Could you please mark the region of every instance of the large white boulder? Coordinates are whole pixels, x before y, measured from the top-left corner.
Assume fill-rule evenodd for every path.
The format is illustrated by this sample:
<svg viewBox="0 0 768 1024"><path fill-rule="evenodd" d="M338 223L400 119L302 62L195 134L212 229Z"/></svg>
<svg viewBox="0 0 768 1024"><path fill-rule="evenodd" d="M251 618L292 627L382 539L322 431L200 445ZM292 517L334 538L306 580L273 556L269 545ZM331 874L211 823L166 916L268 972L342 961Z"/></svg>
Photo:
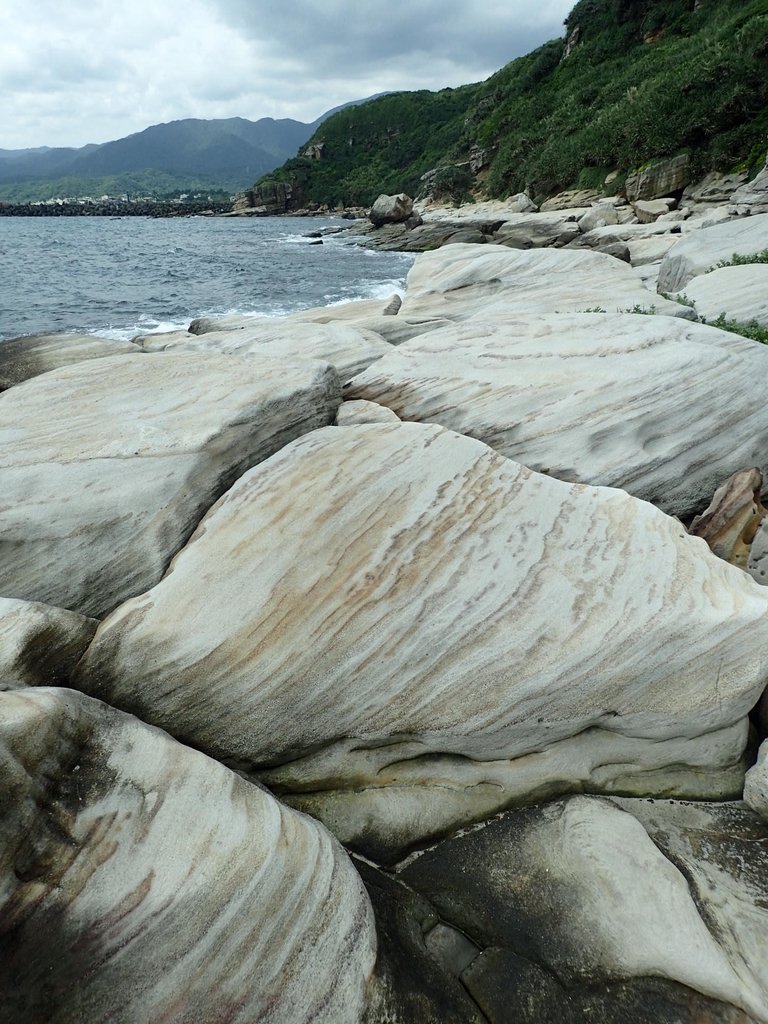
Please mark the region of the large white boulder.
<svg viewBox="0 0 768 1024"><path fill-rule="evenodd" d="M635 308L689 318L695 316L689 308L662 298L646 290L629 267L609 255L590 251L554 249L518 250L492 245L456 244L418 256L407 277L406 296L399 315L408 318L418 317L429 319L444 317L451 320L475 318L492 319L500 315L537 313L576 312L599 309L609 312L631 311Z"/></svg>
<svg viewBox="0 0 768 1024"><path fill-rule="evenodd" d="M266 318L241 328L168 339L162 335L144 340L143 347L149 351L183 350L235 354L240 356L257 355L294 362L298 359L307 358L328 362L336 368L342 380L346 380L389 352L392 347L375 333L348 323L306 323Z"/></svg>
<svg viewBox="0 0 768 1024"><path fill-rule="evenodd" d="M768 827L740 803L718 804L574 797L511 813L418 855L395 877L427 904L418 908L420 920L437 919L443 942L429 942L449 978L454 973L493 1024L509 1021L590 1021L596 1024L636 1021L670 1024L768 1022ZM462 936L471 936L459 963L455 954Z"/></svg>
<svg viewBox="0 0 768 1024"><path fill-rule="evenodd" d="M98 617L157 582L207 510L241 473L306 431L333 421L340 401L338 374L325 362L276 360L202 353L161 353L148 357L99 359L50 372L0 394L0 595L46 603Z"/></svg>
<svg viewBox="0 0 768 1024"><path fill-rule="evenodd" d="M768 327L768 264L760 263L719 268L695 278L685 286L685 296L693 302L698 313L711 322L724 314L726 319L747 322L755 321Z"/></svg>
<svg viewBox="0 0 768 1024"><path fill-rule="evenodd" d="M768 678L768 593L740 570L718 559L675 520L617 490L570 485L531 472L474 440L433 425L376 424L328 428L303 437L242 477L208 516L157 587L123 605L103 622L78 668L73 685L134 713L226 762L260 778L289 802L326 822L339 837L377 858L518 802L572 789L723 797L741 792L747 719Z"/></svg>
<svg viewBox="0 0 768 1024"><path fill-rule="evenodd" d="M688 233L667 253L662 262L658 282L658 292L666 294L682 291L691 280L716 268L719 263L730 261L734 255L751 256L768 250L768 213L762 215L728 221Z"/></svg>
<svg viewBox="0 0 768 1024"><path fill-rule="evenodd" d="M670 317L598 314L557 315L504 318L495 322L467 321L422 335L400 345L346 385L346 397L388 405L401 419L436 423L483 440L503 454L534 469L571 481L620 487L678 516L702 510L721 481L743 466L758 465L768 471L768 409L762 397L768 372L768 348L726 332Z"/></svg>
<svg viewBox="0 0 768 1024"><path fill-rule="evenodd" d="M368 899L347 855L320 825L280 805L275 799L214 761L125 714L69 690L39 689L0 695L0 980L4 1024L123 1022L212 1022L288 1024L358 1024L362 1016L367 982L375 958L375 933Z"/></svg>

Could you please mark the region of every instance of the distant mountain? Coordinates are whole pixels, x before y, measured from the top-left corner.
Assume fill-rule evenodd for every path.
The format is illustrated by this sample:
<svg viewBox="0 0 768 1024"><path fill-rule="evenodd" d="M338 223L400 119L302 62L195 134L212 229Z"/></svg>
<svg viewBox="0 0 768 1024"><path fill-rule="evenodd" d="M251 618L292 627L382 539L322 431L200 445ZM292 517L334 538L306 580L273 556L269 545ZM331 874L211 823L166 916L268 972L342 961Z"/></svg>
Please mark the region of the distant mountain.
<svg viewBox="0 0 768 1024"><path fill-rule="evenodd" d="M197 189L237 191L294 156L325 120L340 109L367 101L359 100L324 113L312 123L266 117L253 121L238 117L208 120L190 118L151 126L142 131L114 141L77 148L40 148L22 150L0 150L0 200L21 201L114 191L181 191Z"/></svg>

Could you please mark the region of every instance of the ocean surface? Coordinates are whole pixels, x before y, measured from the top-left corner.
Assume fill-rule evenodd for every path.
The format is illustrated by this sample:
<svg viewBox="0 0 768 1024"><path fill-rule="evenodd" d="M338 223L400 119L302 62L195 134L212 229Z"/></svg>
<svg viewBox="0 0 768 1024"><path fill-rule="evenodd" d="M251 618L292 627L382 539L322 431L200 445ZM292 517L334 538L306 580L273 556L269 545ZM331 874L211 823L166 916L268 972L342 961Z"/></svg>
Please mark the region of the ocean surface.
<svg viewBox="0 0 768 1024"><path fill-rule="evenodd" d="M138 334L186 328L193 317L245 313L279 316L304 308L402 292L413 254L370 252L332 235L313 245L306 234L346 222L337 218L232 218L196 217L175 219L78 217L0 218L0 339L27 334L75 331L128 340Z"/></svg>

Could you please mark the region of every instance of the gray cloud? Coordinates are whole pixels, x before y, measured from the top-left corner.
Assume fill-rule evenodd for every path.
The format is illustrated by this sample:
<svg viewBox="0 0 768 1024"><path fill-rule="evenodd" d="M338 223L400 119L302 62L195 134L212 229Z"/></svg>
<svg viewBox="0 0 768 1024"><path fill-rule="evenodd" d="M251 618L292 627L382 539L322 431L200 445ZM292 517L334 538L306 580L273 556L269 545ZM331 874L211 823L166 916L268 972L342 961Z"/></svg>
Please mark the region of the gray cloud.
<svg viewBox="0 0 768 1024"><path fill-rule="evenodd" d="M107 0L35 0L35 19L29 19L29 0L4 0L0 7L0 91L5 98L0 148L46 145L79 145L121 137L155 123L186 117L291 117L309 122L330 107L382 91L453 86L485 78L507 61L562 33L562 21L572 4L569 0L491 0L476 8L455 0L368 0L364 8L344 0L163 0L134 0L124 7Z"/></svg>

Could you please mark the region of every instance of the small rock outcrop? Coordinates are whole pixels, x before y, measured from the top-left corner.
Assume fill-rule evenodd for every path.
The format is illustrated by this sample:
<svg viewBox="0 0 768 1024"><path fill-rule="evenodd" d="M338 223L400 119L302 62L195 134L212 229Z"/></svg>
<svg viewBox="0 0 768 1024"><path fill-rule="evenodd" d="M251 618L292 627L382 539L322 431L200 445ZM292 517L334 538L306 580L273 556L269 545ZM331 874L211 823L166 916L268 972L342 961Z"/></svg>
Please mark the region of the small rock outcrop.
<svg viewBox="0 0 768 1024"><path fill-rule="evenodd" d="M404 193L390 196L383 194L379 196L369 212L369 219L374 226L378 228L386 224L397 224L408 220L413 215L413 200Z"/></svg>
<svg viewBox="0 0 768 1024"><path fill-rule="evenodd" d="M746 570L750 556L751 547L760 526L768 512L762 505L761 496L763 477L759 469L754 468L739 471L731 476L715 493L709 507L693 520L688 532L705 540L713 552L719 557Z"/></svg>
<svg viewBox="0 0 768 1024"><path fill-rule="evenodd" d="M115 341L90 335L61 333L57 334L26 336L5 340L0 343L0 392L46 372L79 362L118 355L140 355L139 349L131 343Z"/></svg>
<svg viewBox="0 0 768 1024"><path fill-rule="evenodd" d="M670 159L655 161L627 176L625 187L626 198L631 202L639 200L655 200L682 191L691 182L690 158L686 153Z"/></svg>

